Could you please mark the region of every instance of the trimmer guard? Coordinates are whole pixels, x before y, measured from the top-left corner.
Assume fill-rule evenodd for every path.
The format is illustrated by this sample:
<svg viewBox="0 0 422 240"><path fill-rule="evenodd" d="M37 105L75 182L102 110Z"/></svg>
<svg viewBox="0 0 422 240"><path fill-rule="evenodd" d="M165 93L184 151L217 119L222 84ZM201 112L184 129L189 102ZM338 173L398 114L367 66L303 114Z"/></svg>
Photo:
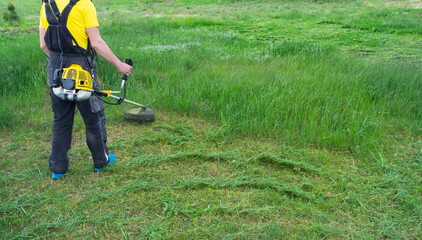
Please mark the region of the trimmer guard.
<svg viewBox="0 0 422 240"><path fill-rule="evenodd" d="M136 107L128 110L125 114L125 119L129 121L131 121L143 123L148 123L153 122L155 121L155 117L153 109L145 107Z"/></svg>

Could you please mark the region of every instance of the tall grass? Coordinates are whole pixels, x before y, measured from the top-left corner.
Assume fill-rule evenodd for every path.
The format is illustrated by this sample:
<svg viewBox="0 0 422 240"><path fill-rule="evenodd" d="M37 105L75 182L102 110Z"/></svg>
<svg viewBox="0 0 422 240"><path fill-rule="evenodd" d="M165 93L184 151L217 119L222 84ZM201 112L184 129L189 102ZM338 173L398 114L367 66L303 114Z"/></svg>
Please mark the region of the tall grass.
<svg viewBox="0 0 422 240"><path fill-rule="evenodd" d="M179 18L139 18L135 15L106 14L103 18L105 24L101 29L103 36L121 58L130 57L135 61L135 72L129 83L129 98L150 104L160 109L202 116L227 126L235 133L264 136L298 144L303 144L362 153L381 151L385 140L393 131L405 136L413 134L420 135L422 113L419 106L422 99L421 88L422 70L416 62L404 61L383 62L360 59L344 54L340 46L326 42L296 40L256 41L249 38L251 31L244 35L234 30L233 26L245 27L240 23L193 17ZM21 36L1 39L1 51L5 64L0 73L1 97L3 102L0 113L0 124L3 128L19 126L21 121L27 124L39 125L46 117L48 98L46 86L43 53L38 48L37 34ZM100 58L97 63L99 75L106 88L118 87L119 74Z"/></svg>
<svg viewBox="0 0 422 240"><path fill-rule="evenodd" d="M0 38L0 55L3 63L0 69L0 129L12 128L28 124L32 125L41 120L45 120L42 116L42 112L51 110L46 108L44 103L48 94L48 89L46 81L45 57L43 53L39 51L39 43L37 34L33 34L20 37Z"/></svg>
<svg viewBox="0 0 422 240"><path fill-rule="evenodd" d="M417 63L396 61L383 63L366 60L358 60L349 56L340 55L337 47L321 47L312 43L292 41L273 43L250 42L239 34L211 31L205 28L191 27L194 20L185 19L180 21L180 26L175 28L173 23L163 24L163 20L151 21L137 25L135 34L127 36L128 41L125 45L132 51L139 51L135 57L141 69L137 86L138 94L158 108L198 115L215 120L239 133L273 137L281 140L351 151L356 153L382 150L382 144L391 132L402 132L406 135L411 134L420 134L420 126L421 112L418 106L422 99L421 88L422 72ZM105 33L112 32L122 25L115 25L105 29Z"/></svg>

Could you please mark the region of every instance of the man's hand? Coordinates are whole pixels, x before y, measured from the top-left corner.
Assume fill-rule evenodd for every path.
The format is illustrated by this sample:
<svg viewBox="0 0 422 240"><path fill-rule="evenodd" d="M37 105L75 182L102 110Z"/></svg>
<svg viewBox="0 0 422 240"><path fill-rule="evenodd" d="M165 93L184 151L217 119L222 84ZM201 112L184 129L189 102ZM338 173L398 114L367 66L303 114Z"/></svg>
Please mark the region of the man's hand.
<svg viewBox="0 0 422 240"><path fill-rule="evenodd" d="M125 63L121 62L120 61L120 65L119 63L117 67L116 65L117 70L124 74L124 75L129 76L131 74L132 66L129 65Z"/></svg>

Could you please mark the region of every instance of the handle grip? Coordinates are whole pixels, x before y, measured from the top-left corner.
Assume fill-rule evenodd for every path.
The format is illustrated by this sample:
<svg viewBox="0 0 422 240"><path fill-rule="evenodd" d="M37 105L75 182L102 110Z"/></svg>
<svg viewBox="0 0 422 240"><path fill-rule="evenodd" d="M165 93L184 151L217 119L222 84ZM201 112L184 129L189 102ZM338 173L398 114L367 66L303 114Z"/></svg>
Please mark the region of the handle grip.
<svg viewBox="0 0 422 240"><path fill-rule="evenodd" d="M131 66L133 66L133 63L131 59L127 58L125 61L125 63ZM122 80L126 80L125 81L127 80L127 76L124 74L123 73Z"/></svg>

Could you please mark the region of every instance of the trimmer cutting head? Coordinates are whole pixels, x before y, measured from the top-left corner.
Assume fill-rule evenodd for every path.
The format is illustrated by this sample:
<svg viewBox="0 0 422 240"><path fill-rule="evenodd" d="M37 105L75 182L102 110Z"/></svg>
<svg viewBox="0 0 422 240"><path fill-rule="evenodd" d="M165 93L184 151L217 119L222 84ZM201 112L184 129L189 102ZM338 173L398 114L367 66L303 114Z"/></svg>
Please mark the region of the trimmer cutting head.
<svg viewBox="0 0 422 240"><path fill-rule="evenodd" d="M146 107L136 107L128 110L125 114L125 119L129 121L131 121L143 123L148 123L153 122L155 121L155 117L153 109Z"/></svg>

